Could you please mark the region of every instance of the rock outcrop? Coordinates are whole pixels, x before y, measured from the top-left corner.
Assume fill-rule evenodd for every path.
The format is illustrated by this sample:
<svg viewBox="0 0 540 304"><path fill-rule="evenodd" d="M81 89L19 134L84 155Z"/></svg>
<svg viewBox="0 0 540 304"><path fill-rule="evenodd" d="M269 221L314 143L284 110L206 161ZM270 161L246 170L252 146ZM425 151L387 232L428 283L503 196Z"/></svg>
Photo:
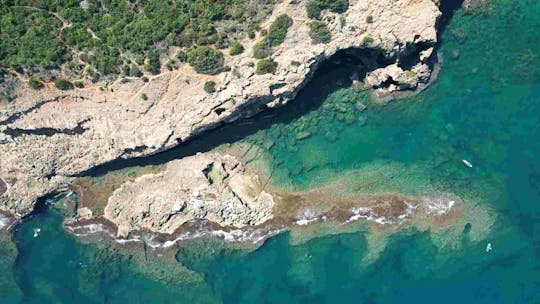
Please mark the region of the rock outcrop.
<svg viewBox="0 0 540 304"><path fill-rule="evenodd" d="M58 91L51 87L38 91L21 89L15 102L0 105L0 176L7 188L0 198L0 208L22 217L31 211L37 198L71 182L73 177L98 165L120 158L140 157L171 148L206 130L261 110L266 106L279 106L293 99L298 91L310 79L320 62L341 50L353 48L376 48L393 64L371 73L368 78L371 86L381 91L411 89L428 80L431 68L427 63L437 39L436 22L441 13L434 0L353 0L344 14L323 13L322 19L327 23L332 35L331 41L326 44L312 44L309 34L308 20L303 1L285 1L277 6L265 27L279 14L286 13L294 18L284 43L275 48L272 59L279 64L275 74L255 75L255 61L248 50L239 56L226 56L226 63L232 70L213 76L197 74L188 66L151 77L147 83L139 79L65 92ZM203 90L204 82L215 80L217 92L209 94ZM256 41L242 41L246 49L250 50Z"/></svg>
<svg viewBox="0 0 540 304"><path fill-rule="evenodd" d="M109 201L104 211L104 217L113 223L118 227L117 237L126 237L130 231L143 229L155 232L171 234L186 222L196 220L208 220L223 226L228 226L239 228L260 224L272 218L272 209L274 205L274 201L271 195L263 190L257 175L246 173L243 165L234 157L229 155L221 156L215 153L205 153L170 162L166 170L162 173L144 175L133 182L128 182L114 192Z"/></svg>

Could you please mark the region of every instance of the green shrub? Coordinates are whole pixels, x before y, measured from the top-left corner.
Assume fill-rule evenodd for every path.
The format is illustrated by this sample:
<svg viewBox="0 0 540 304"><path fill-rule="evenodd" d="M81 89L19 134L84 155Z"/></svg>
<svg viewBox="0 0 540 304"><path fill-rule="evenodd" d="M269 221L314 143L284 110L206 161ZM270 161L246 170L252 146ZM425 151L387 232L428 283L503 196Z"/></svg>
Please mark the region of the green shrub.
<svg viewBox="0 0 540 304"><path fill-rule="evenodd" d="M141 77L143 75L139 68L136 65L132 64L129 67L129 74L127 74L131 77Z"/></svg>
<svg viewBox="0 0 540 304"><path fill-rule="evenodd" d="M181 62L187 62L187 53L185 51L181 50L179 51L178 51L176 55L177 59Z"/></svg>
<svg viewBox="0 0 540 304"><path fill-rule="evenodd" d="M255 37L256 36L254 31L253 30L249 30L251 31L248 31L248 38L250 39L254 39Z"/></svg>
<svg viewBox="0 0 540 304"><path fill-rule="evenodd" d="M268 32L268 39L271 46L276 46L281 44L285 40L288 30L288 28L292 25L293 21L288 15L282 14L277 17L271 25Z"/></svg>
<svg viewBox="0 0 540 304"><path fill-rule="evenodd" d="M330 42L331 38L331 34L327 27L327 26L324 22L318 21L314 21L309 24L309 30L310 28L309 34L314 44L322 43L326 43Z"/></svg>
<svg viewBox="0 0 540 304"><path fill-rule="evenodd" d="M262 29L261 31L261 35L265 37L266 36L268 35L268 30L266 29Z"/></svg>
<svg viewBox="0 0 540 304"><path fill-rule="evenodd" d="M38 90L44 87L43 83L38 79L34 77L30 77L28 83L31 88L35 90Z"/></svg>
<svg viewBox="0 0 540 304"><path fill-rule="evenodd" d="M270 74L268 73L274 74L277 68L278 65L279 64L271 59L263 59L258 61L256 70L256 74L260 75L265 74Z"/></svg>
<svg viewBox="0 0 540 304"><path fill-rule="evenodd" d="M144 66L147 71L153 74L155 74L159 73L160 68L160 64L159 57L158 53L154 51L149 51L147 55L146 62L145 66Z"/></svg>
<svg viewBox="0 0 540 304"><path fill-rule="evenodd" d="M344 13L348 8L349 4L348 0L309 0L306 4L306 11L309 18L315 19L319 19L322 10L329 10L335 13Z"/></svg>
<svg viewBox="0 0 540 304"><path fill-rule="evenodd" d="M234 41L230 47L229 50L230 56L231 54L233 56L238 55L244 52L244 48L242 44L240 42L236 41Z"/></svg>
<svg viewBox="0 0 540 304"><path fill-rule="evenodd" d="M374 39L370 36L366 35L362 40L362 45L369 45L373 43L374 41Z"/></svg>
<svg viewBox="0 0 540 304"><path fill-rule="evenodd" d="M141 99L146 101L147 99L148 101L148 96L144 93L143 92L140 96Z"/></svg>
<svg viewBox="0 0 540 304"><path fill-rule="evenodd" d="M253 57L257 59L262 59L268 57L272 54L272 52L271 48L265 40L259 42L254 45L252 50L253 52Z"/></svg>
<svg viewBox="0 0 540 304"><path fill-rule="evenodd" d="M149 78L145 76L144 76L141 78L144 83L145 83L149 82Z"/></svg>
<svg viewBox="0 0 540 304"><path fill-rule="evenodd" d="M204 85L204 90L208 93L213 93L217 90L215 89L216 83L213 81L206 81Z"/></svg>
<svg viewBox="0 0 540 304"><path fill-rule="evenodd" d="M54 81L54 84L57 89L66 91L67 90L71 90L75 87L73 85L70 81L63 79L59 78Z"/></svg>
<svg viewBox="0 0 540 304"><path fill-rule="evenodd" d="M73 83L74 87L80 88L84 88L84 82L80 81L76 81L74 82Z"/></svg>
<svg viewBox="0 0 540 304"><path fill-rule="evenodd" d="M221 72L224 66L224 59L223 54L219 51L211 48L207 46L198 46L188 52L188 63L194 68L197 73L204 74L216 74Z"/></svg>
<svg viewBox="0 0 540 304"><path fill-rule="evenodd" d="M374 16L370 15L366 17L366 23L373 23L373 17Z"/></svg>
<svg viewBox="0 0 540 304"><path fill-rule="evenodd" d="M320 18L321 10L320 5L319 7L318 1L314 0L313 0L306 2L306 10L308 18L316 19Z"/></svg>

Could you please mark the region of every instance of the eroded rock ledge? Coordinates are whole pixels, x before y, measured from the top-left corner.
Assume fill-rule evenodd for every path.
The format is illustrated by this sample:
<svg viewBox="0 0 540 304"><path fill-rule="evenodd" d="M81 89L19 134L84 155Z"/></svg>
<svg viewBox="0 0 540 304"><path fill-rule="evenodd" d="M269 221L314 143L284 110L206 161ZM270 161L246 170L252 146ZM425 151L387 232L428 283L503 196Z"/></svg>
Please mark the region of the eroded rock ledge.
<svg viewBox="0 0 540 304"><path fill-rule="evenodd" d="M483 236L482 225L489 228L493 220L486 210L451 193L433 191L418 197L414 197L397 193L373 193L351 192L338 177L335 182L301 191L296 191L270 185L266 176L255 166L247 166L225 151L225 153L212 152L199 154L170 162L162 172L145 174L133 180L125 182L106 199L103 214L97 208L79 205L76 215L65 222L66 229L79 236L91 236L106 233L123 243L135 241L145 242L151 247L167 248L179 242L206 235L218 236L237 244L259 244L267 238L284 230L300 231L314 229L319 225L329 225L333 227L349 227L357 224L366 225L386 235L405 227L444 233L455 236L461 234L466 223L474 222L476 238Z"/></svg>
<svg viewBox="0 0 540 304"><path fill-rule="evenodd" d="M244 165L234 157L229 155L221 156L215 153L209 153L188 157L169 163L166 171L161 173L144 175L133 182L126 183L114 192L104 210L104 218L114 223L118 228L117 236L126 237L131 230L138 230L145 229L155 232L171 234L187 222L199 219L205 219L222 226L228 226L239 228L261 224L272 218L272 209L274 205L274 201L271 195L261 189L261 182L257 175L245 173Z"/></svg>
<svg viewBox="0 0 540 304"><path fill-rule="evenodd" d="M105 87L80 89L67 93L50 88L39 91L22 88L13 103L0 105L0 178L6 183L6 189L1 198L0 208L21 217L31 212L37 198L69 184L75 176L96 166L116 159L144 156L171 148L206 130L242 117L251 115L267 106L278 106L291 101L313 74L320 62L341 50L353 48L375 48L391 63L367 75L366 84L381 93L397 90L411 90L429 79L432 67L429 63L437 39L436 23L441 14L434 0L354 0L343 15L327 13L323 16L333 36L329 43L312 45L309 35L309 22L302 1L286 1L276 7L268 24L279 14L286 13L293 17L294 21L283 44L277 47L271 58L280 64L275 74L255 75L254 59L249 51L234 57L226 57L226 63L232 70L215 76L199 75L186 66L176 71L162 73L150 79L148 83L135 79L127 83L118 82ZM210 79L217 83L217 92L210 94L204 92L203 84ZM256 41L242 41L248 51Z"/></svg>

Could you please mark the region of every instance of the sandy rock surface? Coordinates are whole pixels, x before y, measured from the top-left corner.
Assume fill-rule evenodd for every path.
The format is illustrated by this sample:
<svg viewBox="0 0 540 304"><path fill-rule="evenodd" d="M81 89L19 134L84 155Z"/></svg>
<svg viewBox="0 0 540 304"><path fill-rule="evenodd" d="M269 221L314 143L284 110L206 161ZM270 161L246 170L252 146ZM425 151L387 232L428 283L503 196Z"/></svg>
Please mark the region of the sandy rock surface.
<svg viewBox="0 0 540 304"><path fill-rule="evenodd" d="M167 168L163 173L144 175L132 182L126 183L114 192L105 208L104 217L113 223L118 227L117 237L126 237L130 231L143 229L156 232L170 234L188 221L206 219L223 226L230 226L238 228L260 224L272 218L272 210L274 203L272 196L262 189L262 185L257 176L246 173L243 165L235 158L229 155L221 156L215 153L205 153L170 162Z"/></svg>
<svg viewBox="0 0 540 304"><path fill-rule="evenodd" d="M63 92L50 88L38 91L22 88L14 102L0 105L0 177L5 183L5 190L0 195L0 209L23 217L33 209L36 199L70 183L73 177L96 166L116 159L143 156L174 147L189 138L219 125L262 110L264 105L278 106L292 100L309 79L321 61L341 50L351 48L378 48L394 63L373 73L372 87L382 91L412 89L429 77L431 67L425 64L433 52L425 53L437 42L436 22L441 13L433 0L351 0L348 10L342 14L324 13L323 18L328 24L333 37L328 44L311 44L308 22L303 1L286 1L276 6L272 15L263 27L267 27L278 14L287 13L294 21L283 44L277 47L272 57L279 65L275 74L255 75L255 60L251 56L251 47L262 38L243 42L247 52L234 57L226 56L226 63L232 71L213 76L196 74L187 64L175 71L166 71L153 77L146 83L136 78L125 84L118 81L104 88L92 87ZM208 95L202 88L208 79L217 82L217 92ZM414 62L410 70L400 66L400 61L404 55ZM394 87L383 87L384 78L396 74ZM193 195L176 188L174 193L167 193L162 195ZM204 183L204 178L200 176L193 183ZM366 37L371 37L372 43L366 43ZM121 192L120 197L131 198ZM140 97L145 93L147 101Z"/></svg>

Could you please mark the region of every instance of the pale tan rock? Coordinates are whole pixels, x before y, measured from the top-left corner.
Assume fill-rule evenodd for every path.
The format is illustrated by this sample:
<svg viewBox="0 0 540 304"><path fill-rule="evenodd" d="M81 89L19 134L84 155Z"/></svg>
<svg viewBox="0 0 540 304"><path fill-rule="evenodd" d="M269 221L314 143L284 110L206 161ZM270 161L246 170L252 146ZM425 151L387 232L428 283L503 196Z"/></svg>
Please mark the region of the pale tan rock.
<svg viewBox="0 0 540 304"><path fill-rule="evenodd" d="M279 64L276 74L256 75L251 50L256 41L250 40L242 41L247 51L235 57L225 54L226 62L232 70L215 76L198 75L187 64L175 71L168 71L150 78L148 83L133 79L127 83L116 82L103 88L92 86L67 92L58 91L51 87L38 91L28 89L18 92L19 96L14 102L0 105L0 178L6 181L7 191L0 199L0 208L22 216L30 212L37 198L69 183L73 176L114 159L144 156L168 149L223 122L231 122L243 116L254 115L264 103L272 107L282 105L293 99L322 61L340 50L352 48L378 47L390 58L407 51L405 46L417 43L434 44L437 38L435 25L440 13L436 3L430 0L354 0L343 15L326 12L322 18L328 22L333 37L328 44L312 44L309 35L308 20L303 1L283 2L276 6L272 15L262 27L267 27L278 14L288 13L294 21L283 44L275 48L273 59ZM393 85L392 89L409 89L429 77L430 67L414 66L416 77L403 78L406 71L396 71L400 77L400 86ZM209 80L216 81L219 91L213 94L205 93L202 85ZM367 47L362 41L367 35L375 41ZM366 23L367 16L372 16L373 23ZM174 195L183 195L181 189L176 189ZM149 99L140 98L143 92ZM301 63L293 66L292 61ZM21 130L28 134L16 133ZM270 89L279 85L278 89Z"/></svg>
<svg viewBox="0 0 540 304"><path fill-rule="evenodd" d="M166 233L172 233L186 222L196 220L208 220L223 226L241 227L260 224L272 218L272 210L274 203L272 196L261 189L261 185L256 176L246 173L242 164L230 155L221 156L215 153L204 153L170 162L167 168L163 173L145 175L132 182L127 182L113 193L104 211L104 216L118 227L118 237L126 237L130 231L143 229L155 232Z"/></svg>

